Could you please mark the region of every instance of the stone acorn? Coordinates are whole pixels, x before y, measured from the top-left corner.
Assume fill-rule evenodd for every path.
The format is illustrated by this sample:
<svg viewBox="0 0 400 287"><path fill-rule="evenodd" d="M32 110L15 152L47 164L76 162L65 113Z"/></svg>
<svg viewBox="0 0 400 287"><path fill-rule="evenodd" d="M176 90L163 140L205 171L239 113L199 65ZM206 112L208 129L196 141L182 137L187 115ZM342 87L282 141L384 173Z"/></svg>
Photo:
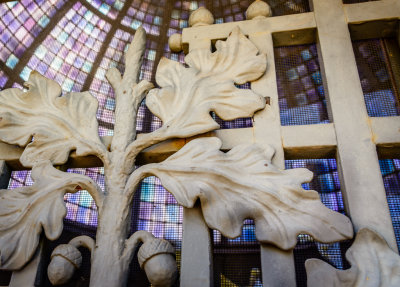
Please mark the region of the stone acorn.
<svg viewBox="0 0 400 287"><path fill-rule="evenodd" d="M72 277L75 271L81 266L82 262L82 256L79 250L75 246L68 244L61 244L55 248L51 255L51 261L48 267L48 275L50 282L54 285L60 285L65 283L69 281Z"/></svg>
<svg viewBox="0 0 400 287"><path fill-rule="evenodd" d="M177 267L175 259L175 251L172 245L168 241L161 239L155 238L151 238L153 239L146 240L139 250L138 255L138 260L141 268L145 270L147 276L151 284L155 287L168 286L172 286L176 280L178 274Z"/></svg>

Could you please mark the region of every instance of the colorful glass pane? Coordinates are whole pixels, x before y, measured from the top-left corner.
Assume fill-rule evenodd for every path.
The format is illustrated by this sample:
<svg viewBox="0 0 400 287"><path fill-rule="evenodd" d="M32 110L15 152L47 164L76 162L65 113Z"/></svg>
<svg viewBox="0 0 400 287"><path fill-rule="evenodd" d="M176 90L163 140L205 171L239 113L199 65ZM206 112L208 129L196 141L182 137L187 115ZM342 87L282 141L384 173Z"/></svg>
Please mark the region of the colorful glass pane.
<svg viewBox="0 0 400 287"><path fill-rule="evenodd" d="M312 124L329 123L325 95L317 53L316 45L301 45L297 46L279 47L274 49L279 101L281 125L299 125Z"/></svg>
<svg viewBox="0 0 400 287"><path fill-rule="evenodd" d="M128 10L121 23L125 26L130 27L135 30L140 26L144 28L149 35L159 36L162 23L163 16L164 10L166 4L166 0L158 1L142 0L144 1L133 1L130 8Z"/></svg>
<svg viewBox="0 0 400 287"><path fill-rule="evenodd" d="M118 15L119 11L121 11L125 3L125 0L86 0L86 3L87 2L100 12L106 16L112 18L110 19L115 19Z"/></svg>
<svg viewBox="0 0 400 287"><path fill-rule="evenodd" d="M56 0L45 1L39 0L30 1L26 0L16 1L0 4L0 61L5 62L8 68L14 69L19 60L24 53L30 46L39 34L48 24L50 20L55 14L64 4L65 0L60 1Z"/></svg>
<svg viewBox="0 0 400 287"><path fill-rule="evenodd" d="M54 80L60 84L64 92L80 92L92 68L97 55L106 36L111 27L111 25L95 15L78 1L57 24L43 42L34 52L27 65L19 75L25 81L27 80L31 71L35 70L47 77Z"/></svg>

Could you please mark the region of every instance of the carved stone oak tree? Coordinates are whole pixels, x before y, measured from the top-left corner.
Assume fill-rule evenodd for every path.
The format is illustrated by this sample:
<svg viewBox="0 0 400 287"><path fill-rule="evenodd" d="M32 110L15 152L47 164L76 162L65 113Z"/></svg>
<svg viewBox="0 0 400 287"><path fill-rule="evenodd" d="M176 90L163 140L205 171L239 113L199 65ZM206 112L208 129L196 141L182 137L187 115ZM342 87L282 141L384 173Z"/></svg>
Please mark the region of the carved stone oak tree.
<svg viewBox="0 0 400 287"><path fill-rule="evenodd" d="M122 286L126 284L129 265L139 240L146 242L139 251L139 260L154 286L169 285L175 279L176 265L169 254L175 252L168 242L156 239L148 233L140 231L128 238L128 231L132 198L141 180L153 174L160 178L164 187L173 194L180 205L190 209L199 198L206 223L212 228L231 238L239 236L243 222L247 217L255 220L257 238L260 242L273 244L285 250L294 248L299 233L308 233L320 242L333 242L353 237L352 224L348 218L325 207L321 202L317 192L302 189L301 184L312 179L312 173L305 169L280 170L271 163L274 152L271 146L239 145L226 153L220 152L221 142L218 138L200 138L190 142L163 162L147 164L135 170L135 158L144 149L168 139L190 137L220 128L210 115L211 110L224 120L250 116L265 107L266 100L249 89L239 89L234 85L255 81L263 75L267 66L266 58L236 27L225 41L217 41L215 53L205 49L192 50L185 58L188 68L176 62L163 58L157 67L156 80L160 88L156 89L147 81L138 81L142 57L145 47L145 31L139 27L126 55L126 68L123 76L114 68L109 69L106 76L114 89L116 102L114 135L109 150L99 137L96 116L98 102L88 92L71 93L61 97L61 86L33 71L27 83L28 91L10 89L0 92L0 141L25 147L20 160L25 167L32 167L32 177L35 182L32 186L0 191L0 234L1 268L13 270L21 268L33 255L43 228L46 238L53 240L61 235L66 209L63 200L64 193L86 188L98 206L99 218L95 243L90 237L77 237L68 244L56 247L47 273L55 284L65 282L82 260L76 247L83 246L91 250L91 286ZM78 156L95 155L104 163L106 189L104 193L95 182L86 176L62 172L53 166L65 163L73 149ZM162 120L163 126L156 131L136 137L136 117L139 105L147 94L146 103L149 109Z"/></svg>

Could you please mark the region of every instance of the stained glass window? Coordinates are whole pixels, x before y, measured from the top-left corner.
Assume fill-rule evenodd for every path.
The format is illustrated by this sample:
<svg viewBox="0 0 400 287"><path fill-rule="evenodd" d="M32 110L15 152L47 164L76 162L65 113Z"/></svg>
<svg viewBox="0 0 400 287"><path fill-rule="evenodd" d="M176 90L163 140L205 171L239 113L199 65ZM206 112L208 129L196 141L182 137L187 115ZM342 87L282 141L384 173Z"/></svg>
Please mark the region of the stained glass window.
<svg viewBox="0 0 400 287"><path fill-rule="evenodd" d="M160 34L161 25L163 24L164 8L166 4L166 0L160 1L155 1L145 0L143 1L133 1L132 5L129 8L121 23L126 26L134 29L135 31L140 25L144 28L149 35L159 36Z"/></svg>
<svg viewBox="0 0 400 287"><path fill-rule="evenodd" d="M4 4L0 4L0 61L5 62L7 67L13 70L26 50L26 49L30 47L34 40L39 34L48 24L50 20L55 14L59 8L63 6L66 0L58 1L59 0L43 1L40 0L32 1L23 0L25 1L15 1Z"/></svg>
<svg viewBox="0 0 400 287"><path fill-rule="evenodd" d="M7 76L4 72L0 70L0 88L3 88L7 82L8 81L8 77Z"/></svg>
<svg viewBox="0 0 400 287"><path fill-rule="evenodd" d="M344 206L337 169L336 159L308 159L306 160L285 160L285 169L300 168L306 168L312 171L314 175L313 180L309 183L304 183L303 188L307 190L314 190L318 191L321 200L324 205L334 211L344 214ZM294 250L296 274L297 286L306 286L306 276L304 264L305 260L309 258L319 258L329 263L339 269L348 268L348 264L344 257L344 253L350 245L350 241L338 242L331 244L325 244L317 242L309 235L303 234L298 236L298 243Z"/></svg>
<svg viewBox="0 0 400 287"><path fill-rule="evenodd" d="M110 25L77 2L57 24L57 25L34 52L27 65L25 66L20 75L23 80L27 81L31 71L35 70L47 77L53 79L60 84L64 92L77 92L81 90L84 83L91 71L95 60L108 31L110 30Z"/></svg>
<svg viewBox="0 0 400 287"><path fill-rule="evenodd" d="M181 30L189 26L188 23L190 13L197 9L201 6L205 6L204 3L206 1L195 1L177 0L174 4L173 8L171 12L171 18L169 26L168 34L167 35L169 36L175 33L180 33Z"/></svg>
<svg viewBox="0 0 400 287"><path fill-rule="evenodd" d="M115 20L117 16L119 11L123 8L125 1L126 0L103 0L105 1L97 0L85 0L89 3L101 13Z"/></svg>
<svg viewBox="0 0 400 287"><path fill-rule="evenodd" d="M148 177L141 182L140 189L140 196L138 217L134 224L136 226L135 230L146 230L152 233L157 237L164 238L168 240L180 249L182 237L182 225L183 211L182 207L178 205L173 195L166 191L161 184L160 180L155 177Z"/></svg>
<svg viewBox="0 0 400 287"><path fill-rule="evenodd" d="M279 47L274 50L278 90L279 100L280 116L282 125L296 125L329 123L325 95L317 52L316 45L300 45L298 46Z"/></svg>
<svg viewBox="0 0 400 287"><path fill-rule="evenodd" d="M389 61L389 56L391 47L398 45L395 39L373 39L369 40L353 41L353 48L356 59L358 69L368 115L371 117L396 116L400 115L399 94L399 89L396 87L393 70L393 64L398 70L400 67L398 60Z"/></svg>
<svg viewBox="0 0 400 287"><path fill-rule="evenodd" d="M400 159L387 159L379 161L381 171L386 192L386 194L392 221L398 246L400 250Z"/></svg>

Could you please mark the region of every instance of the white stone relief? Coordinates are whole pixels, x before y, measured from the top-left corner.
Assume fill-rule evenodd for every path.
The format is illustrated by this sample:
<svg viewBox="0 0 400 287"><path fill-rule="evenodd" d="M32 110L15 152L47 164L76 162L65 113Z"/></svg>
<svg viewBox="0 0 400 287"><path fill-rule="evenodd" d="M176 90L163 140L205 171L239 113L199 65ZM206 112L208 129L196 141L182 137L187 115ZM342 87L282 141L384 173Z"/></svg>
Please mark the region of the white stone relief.
<svg viewBox="0 0 400 287"><path fill-rule="evenodd" d="M312 287L320 286L367 287L376 287L380 286L391 287L400 286L400 256L390 248L385 240L379 234L369 229L365 228L358 231L355 240L353 244L346 253L346 257L352 268L345 270L338 270L322 260L316 259L310 259L306 260L307 281L308 286Z"/></svg>
<svg viewBox="0 0 400 287"><path fill-rule="evenodd" d="M109 149L104 146L97 133L96 100L87 92L61 96L59 85L33 71L28 82L28 92L11 89L0 92L0 141L26 146L20 161L25 167L33 167L34 185L10 191L2 190L0 205L0 237L1 267L7 269L20 269L31 257L36 248L42 228L49 239L56 239L62 231L62 220L66 211L63 201L63 194L85 188L91 193L99 209L99 218L95 244L88 239L77 238L68 244L75 247L84 246L90 249L92 262L90 286L122 286L126 284L131 260L139 242L144 242L139 252L139 261L154 286L170 286L177 277L176 264L172 255L174 251L167 241L162 241L143 231L136 232L128 238L131 203L137 186L143 178L153 174L161 178L164 185L183 206L192 207L197 198L201 200L203 212L208 225L231 237L239 236L243 219L255 218L257 237L260 241L273 243L283 249L294 248L299 233L308 233L324 243L352 237L352 226L347 217L323 207L316 192L302 190L301 183L311 179L312 173L303 169L282 171L272 165L273 150L269 147L239 146L225 154L220 151L221 143L216 138L195 140L162 163L145 165L135 170L135 158L143 149L171 138L193 136L219 128L209 113L213 111L225 120L251 116L257 111L265 107L265 99L249 89L238 89L234 85L258 80L266 70L266 58L236 27L226 41L217 41L214 54L207 49L192 50L185 59L190 68L162 58L157 70L156 79L161 88L150 90L146 100L149 109L163 121L163 127L136 139L136 117L139 105L153 85L146 81L138 82L142 56L145 48L145 31L139 27L126 55L126 70L122 76L117 69L110 69L106 75L115 92L116 106L114 135ZM104 164L106 191L102 190L87 176L65 173L52 166L65 163L71 150L76 150L78 155L97 155ZM75 268L79 267L79 255L69 247L62 247L53 257L55 263L49 267L49 276L58 284L69 278ZM72 265L60 259L72 254ZM21 239L12 242L11 236Z"/></svg>
<svg viewBox="0 0 400 287"><path fill-rule="evenodd" d="M149 172L160 178L164 187L175 196L178 203L186 207L192 207L199 197L204 217L209 227L220 231L224 235L231 238L240 237L243 221L248 218L254 219L257 239L262 242L275 244L282 249L289 249L294 248L297 242L297 234L306 233L311 235L320 242L333 242L353 237L353 230L350 220L346 217L325 207L322 203L317 192L302 189L301 184L310 181L313 175L309 170L300 168L288 170L280 170L270 162L274 152L270 146L261 147L257 145L240 145L225 153L220 151L222 143L218 138L204 138L191 141L180 150L162 163L145 165L142 172Z"/></svg>
<svg viewBox="0 0 400 287"><path fill-rule="evenodd" d="M216 129L220 127L210 115L210 111L214 111L222 120L230 120L241 117L250 117L257 111L265 107L265 99L248 89L238 89L234 84L242 84L256 80L261 77L266 69L266 56L259 53L257 48L241 33L240 29L236 27L226 41L217 41L215 53L207 49L197 49L191 52L185 57L185 61L190 67L186 68L180 63L163 58L159 63L156 74L156 81L162 89L152 89L146 99L146 103L151 112L161 119L166 133L174 137L188 137Z"/></svg>
<svg viewBox="0 0 400 287"><path fill-rule="evenodd" d="M14 88L1 91L0 119L0 139L5 142L26 147L20 159L21 163L27 167L32 167L37 161L49 160L54 164L62 164L66 162L71 150L76 150L78 155L94 154L101 157L106 151L98 136L96 114L99 102L88 92L78 93L71 93L61 97L61 88L56 82L44 77L34 70L25 84L28 88L27 92ZM34 141L31 140L34 135Z"/></svg>
<svg viewBox="0 0 400 287"><path fill-rule="evenodd" d="M82 263L82 256L79 250L74 246L70 244L62 244L57 246L54 250L51 255L51 261L48 267L48 275L50 282L54 285L61 285L67 283L72 277L77 268L78 270Z"/></svg>
<svg viewBox="0 0 400 287"><path fill-rule="evenodd" d="M0 237L1 267L4 269L19 269L31 258L36 249L39 242L39 236L43 229L47 238L54 240L60 236L63 228L63 219L67 212L63 198L65 193L69 192L73 193L82 188L88 190L96 201L101 206L100 189L96 183L88 177L77 174L63 172L56 169L51 165L49 161L44 161L39 164L34 166L32 173L32 177L35 182L32 186L16 188L11 191L5 190L0 190Z"/></svg>

